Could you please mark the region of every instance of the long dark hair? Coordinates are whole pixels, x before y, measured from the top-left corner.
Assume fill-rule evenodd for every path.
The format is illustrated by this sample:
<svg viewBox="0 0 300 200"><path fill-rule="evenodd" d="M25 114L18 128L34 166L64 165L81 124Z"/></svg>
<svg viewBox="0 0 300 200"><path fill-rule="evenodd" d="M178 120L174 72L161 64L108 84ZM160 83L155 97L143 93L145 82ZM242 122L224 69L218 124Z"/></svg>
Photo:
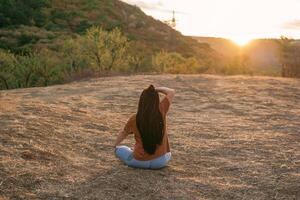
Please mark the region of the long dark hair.
<svg viewBox="0 0 300 200"><path fill-rule="evenodd" d="M146 152L150 154L154 154L157 146L161 144L164 134L164 124L163 117L159 109L159 95L152 84L147 89L143 90L141 95L139 101L138 109L136 117L136 124L138 129L141 136L143 147Z"/></svg>

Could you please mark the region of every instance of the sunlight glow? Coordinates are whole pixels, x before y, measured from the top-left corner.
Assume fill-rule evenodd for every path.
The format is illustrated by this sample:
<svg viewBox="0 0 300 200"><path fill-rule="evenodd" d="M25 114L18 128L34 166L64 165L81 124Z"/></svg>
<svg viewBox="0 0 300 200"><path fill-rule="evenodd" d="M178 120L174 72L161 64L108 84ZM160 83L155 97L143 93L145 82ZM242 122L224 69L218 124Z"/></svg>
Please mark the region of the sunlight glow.
<svg viewBox="0 0 300 200"><path fill-rule="evenodd" d="M251 40L255 38L240 37L235 37L237 38L231 38L231 42L232 41L236 44L240 46L244 46L248 44L248 42L249 44Z"/></svg>
<svg viewBox="0 0 300 200"><path fill-rule="evenodd" d="M242 0L227 0L223 1L219 0L160 0L122 0L129 3L140 6L143 11L157 19L164 21L172 19L172 11L176 10L176 29L185 35L218 37L229 38L241 45L247 43L250 39L261 38L278 38L283 35L289 37L300 38L300 17L299 12L300 4L300 0Z"/></svg>

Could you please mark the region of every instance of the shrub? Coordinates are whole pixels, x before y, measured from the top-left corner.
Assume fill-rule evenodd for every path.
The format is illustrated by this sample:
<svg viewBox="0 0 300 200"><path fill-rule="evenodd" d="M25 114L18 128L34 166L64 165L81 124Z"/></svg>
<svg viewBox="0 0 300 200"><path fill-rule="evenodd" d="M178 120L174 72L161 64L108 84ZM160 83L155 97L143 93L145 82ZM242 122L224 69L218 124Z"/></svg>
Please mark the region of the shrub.
<svg viewBox="0 0 300 200"><path fill-rule="evenodd" d="M181 54L172 52L173 53L170 53L162 51L153 56L152 61L152 65L154 66L154 70L161 73L163 72L170 73L195 73L197 69L198 63L198 62L195 58L191 57L187 58L183 57Z"/></svg>
<svg viewBox="0 0 300 200"><path fill-rule="evenodd" d="M36 71L39 65L39 57L35 53L31 53L27 55L17 56L18 63L17 64L15 73L16 79L17 84L18 82L18 87L26 87L35 86L35 82L34 80L38 77L35 77Z"/></svg>
<svg viewBox="0 0 300 200"><path fill-rule="evenodd" d="M84 21L80 21L80 23L76 26L75 31L75 32L80 34L86 32L87 29L91 27L91 24L86 20L82 20Z"/></svg>
<svg viewBox="0 0 300 200"><path fill-rule="evenodd" d="M38 76L38 80L37 85L41 85L46 86L57 83L61 82L64 78L64 66L58 58L58 56L53 52L46 49L43 49L38 55L39 57L37 67L35 68L35 72Z"/></svg>
<svg viewBox="0 0 300 200"><path fill-rule="evenodd" d="M35 35L31 34L32 35L22 34L18 39L18 45L21 46L32 43L32 44L36 43L39 39L40 38Z"/></svg>
<svg viewBox="0 0 300 200"><path fill-rule="evenodd" d="M15 56L9 52L3 51L4 50L0 50L0 81L1 79L0 85L0 89L11 89L16 87L15 84L15 80L16 78L14 73L15 73L17 61Z"/></svg>

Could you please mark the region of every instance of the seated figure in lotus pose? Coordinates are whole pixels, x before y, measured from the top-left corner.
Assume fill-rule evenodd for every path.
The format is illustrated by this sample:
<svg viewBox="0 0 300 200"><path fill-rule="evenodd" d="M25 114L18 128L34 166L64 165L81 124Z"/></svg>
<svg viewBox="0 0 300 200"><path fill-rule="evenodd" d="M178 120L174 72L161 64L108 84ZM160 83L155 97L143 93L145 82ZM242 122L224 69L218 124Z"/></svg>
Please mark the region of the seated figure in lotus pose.
<svg viewBox="0 0 300 200"><path fill-rule="evenodd" d="M168 138L166 122L166 117L171 103L175 94L175 90L165 87L160 87L156 88L151 84L147 89L143 90L139 100L137 113L132 115L127 122L123 130L119 133L114 146L116 156L128 166L137 168L152 169L158 169L164 167L171 158L171 155ZM120 146L120 144L129 134L133 134L135 141L134 149L132 150L126 146ZM159 100L159 92L165 95L162 101Z"/></svg>

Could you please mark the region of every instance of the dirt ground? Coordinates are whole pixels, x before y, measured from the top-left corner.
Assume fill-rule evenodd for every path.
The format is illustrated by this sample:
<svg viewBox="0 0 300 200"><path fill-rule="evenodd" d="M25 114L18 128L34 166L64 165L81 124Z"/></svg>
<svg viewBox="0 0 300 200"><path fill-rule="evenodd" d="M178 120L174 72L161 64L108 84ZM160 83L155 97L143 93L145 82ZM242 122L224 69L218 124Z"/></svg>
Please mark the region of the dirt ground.
<svg viewBox="0 0 300 200"><path fill-rule="evenodd" d="M228 77L204 75L165 75L149 76L138 75L122 77L108 77L50 87L0 91L0 199L147 199L151 200L168 199L239 199L300 199L300 80L279 78L238 76ZM129 116L136 111L140 91L150 84L175 88L177 93L168 116L168 130L172 154L172 159L167 167L161 170L148 170L134 169L124 166L114 155L111 145ZM124 143L133 146L133 138L129 137Z"/></svg>

